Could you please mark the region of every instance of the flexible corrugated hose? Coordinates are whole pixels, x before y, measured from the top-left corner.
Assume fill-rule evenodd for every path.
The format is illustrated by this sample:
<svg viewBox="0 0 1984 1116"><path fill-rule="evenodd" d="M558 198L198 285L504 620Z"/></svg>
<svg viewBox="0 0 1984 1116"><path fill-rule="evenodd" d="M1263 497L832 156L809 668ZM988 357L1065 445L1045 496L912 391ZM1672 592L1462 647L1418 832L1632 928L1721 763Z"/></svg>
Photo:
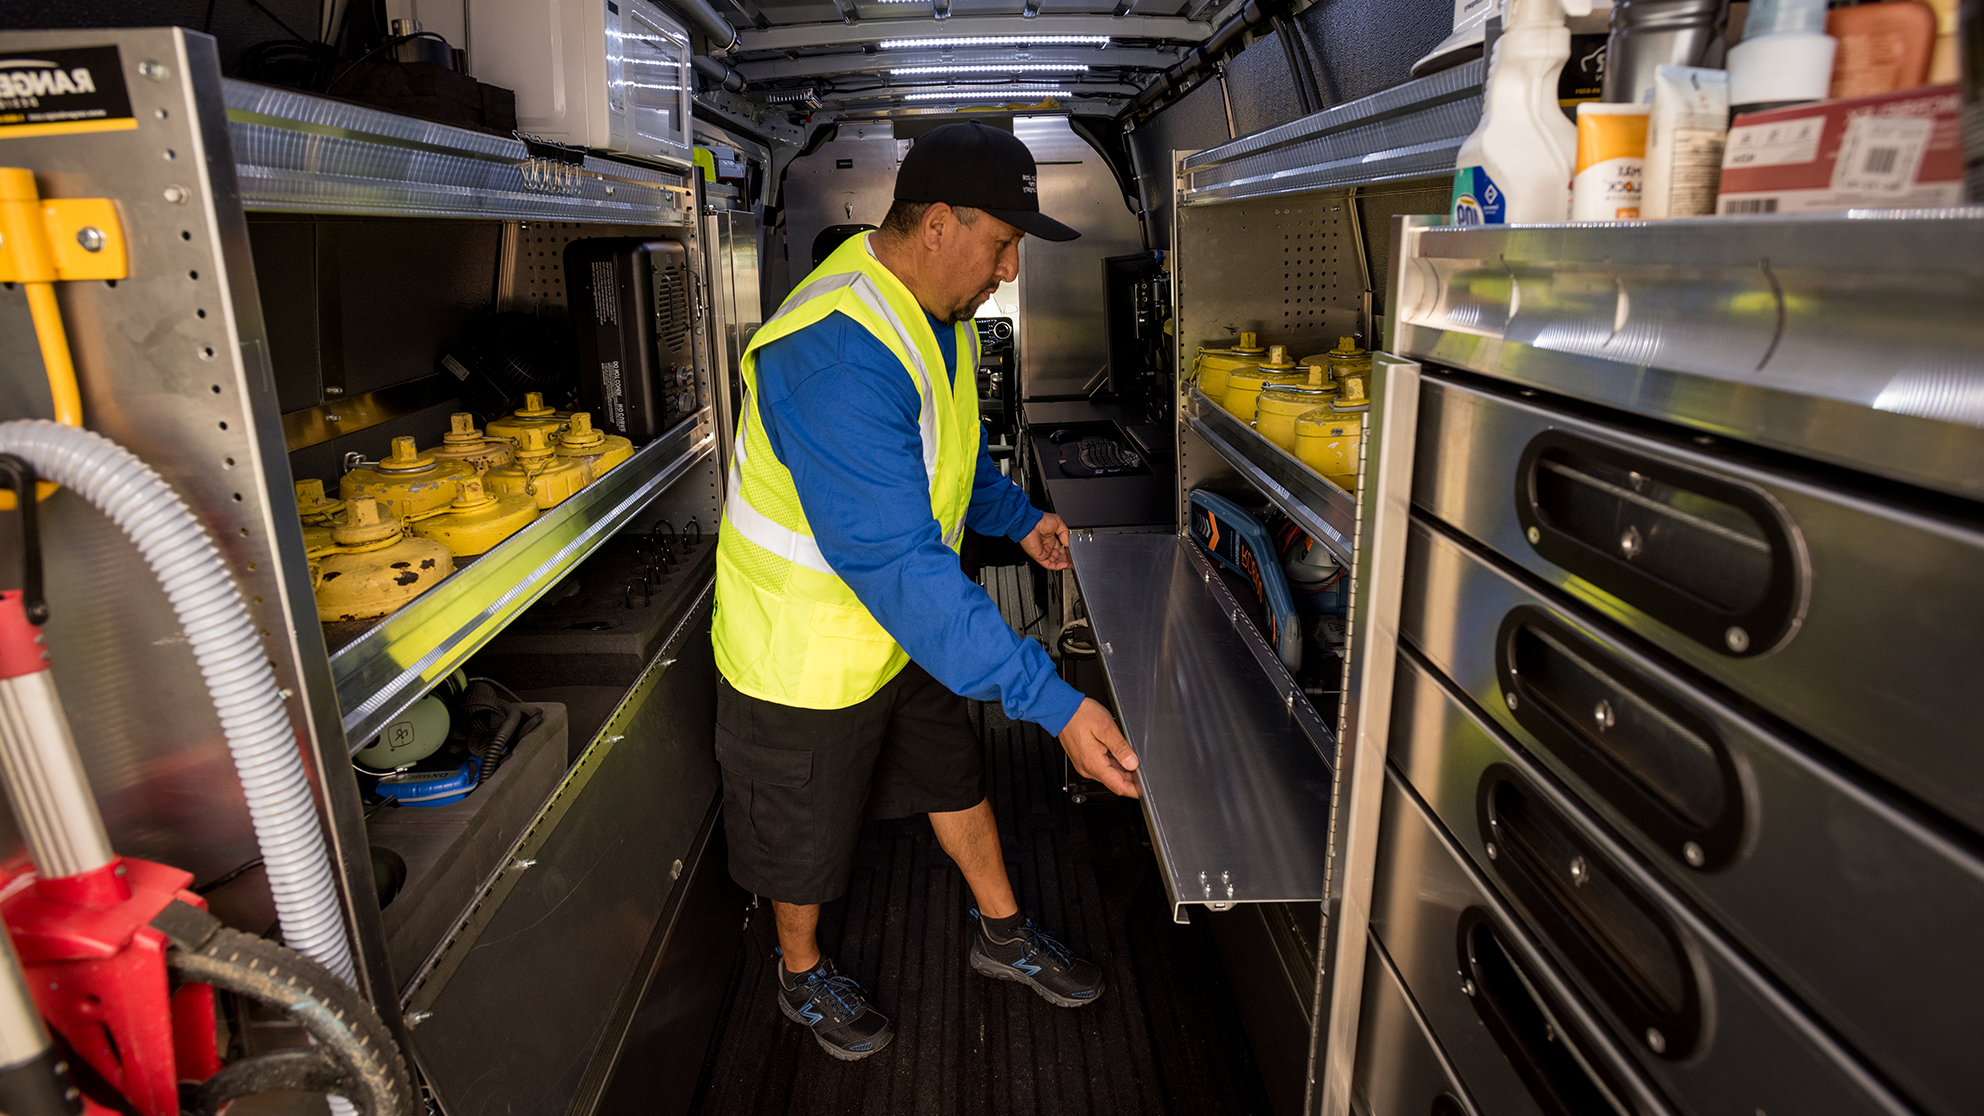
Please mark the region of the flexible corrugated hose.
<svg viewBox="0 0 1984 1116"><path fill-rule="evenodd" d="M149 466L121 446L93 432L42 420L0 422L0 451L26 459L39 474L86 498L130 538L159 580L183 630L217 713L242 787L280 921L284 943L351 985L356 977L334 879L296 737L269 661L240 593L209 534L179 496Z"/></svg>

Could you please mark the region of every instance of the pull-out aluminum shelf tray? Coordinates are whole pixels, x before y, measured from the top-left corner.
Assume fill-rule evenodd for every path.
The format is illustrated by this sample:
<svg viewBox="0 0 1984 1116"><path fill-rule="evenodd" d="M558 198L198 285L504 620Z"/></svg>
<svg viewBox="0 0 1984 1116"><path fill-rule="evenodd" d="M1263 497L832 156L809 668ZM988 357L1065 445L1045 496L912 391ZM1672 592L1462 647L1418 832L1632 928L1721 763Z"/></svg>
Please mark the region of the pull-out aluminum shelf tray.
<svg viewBox="0 0 1984 1116"><path fill-rule="evenodd" d="M1175 917L1184 922L1186 904L1225 910L1239 903L1322 902L1326 881L1332 771L1327 761L1334 739L1192 542L1175 535L1080 533L1070 547L1101 657L1139 767L1142 803Z"/></svg>

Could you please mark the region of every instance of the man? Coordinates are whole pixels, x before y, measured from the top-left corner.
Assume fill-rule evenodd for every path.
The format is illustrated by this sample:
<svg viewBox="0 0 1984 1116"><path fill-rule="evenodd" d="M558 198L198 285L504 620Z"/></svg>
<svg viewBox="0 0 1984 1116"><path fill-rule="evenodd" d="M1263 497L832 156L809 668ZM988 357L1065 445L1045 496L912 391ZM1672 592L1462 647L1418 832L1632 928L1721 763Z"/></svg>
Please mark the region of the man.
<svg viewBox="0 0 1984 1116"><path fill-rule="evenodd" d="M966 699L1000 699L1008 715L1055 732L1078 770L1119 794L1135 795L1136 758L1106 710L1062 682L1040 644L1018 636L960 567L957 550L964 528L1011 537L1048 570L1068 568L1068 531L1058 516L1038 512L989 459L977 413L975 308L1017 273L1018 242L1027 233L1064 241L1079 234L1038 212L1034 158L1012 134L975 123L942 126L918 141L900 166L893 206L880 231L850 238L801 283L757 334L740 362L745 392L718 556L714 642L720 674L716 754L722 768L731 872L741 886L772 900L782 958L780 1007L836 1058L858 1061L884 1048L894 1035L888 1019L818 950L818 906L846 892L862 820L927 814L938 840L962 871L978 906L969 964L984 975L1024 983L1058 1006L1082 1006L1102 994L1102 973L1024 917L1015 900L983 782L983 747L968 723Z"/></svg>

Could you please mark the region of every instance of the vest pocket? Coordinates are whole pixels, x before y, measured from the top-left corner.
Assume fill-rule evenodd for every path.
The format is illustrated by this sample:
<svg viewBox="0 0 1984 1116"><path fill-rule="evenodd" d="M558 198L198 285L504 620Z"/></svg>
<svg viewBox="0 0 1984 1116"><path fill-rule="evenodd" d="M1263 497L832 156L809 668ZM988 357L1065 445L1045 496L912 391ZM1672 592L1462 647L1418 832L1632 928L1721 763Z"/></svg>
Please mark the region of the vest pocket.
<svg viewBox="0 0 1984 1116"><path fill-rule="evenodd" d="M810 619L810 627L815 634L829 637L887 644L894 644L894 639L864 608L817 603L813 607Z"/></svg>

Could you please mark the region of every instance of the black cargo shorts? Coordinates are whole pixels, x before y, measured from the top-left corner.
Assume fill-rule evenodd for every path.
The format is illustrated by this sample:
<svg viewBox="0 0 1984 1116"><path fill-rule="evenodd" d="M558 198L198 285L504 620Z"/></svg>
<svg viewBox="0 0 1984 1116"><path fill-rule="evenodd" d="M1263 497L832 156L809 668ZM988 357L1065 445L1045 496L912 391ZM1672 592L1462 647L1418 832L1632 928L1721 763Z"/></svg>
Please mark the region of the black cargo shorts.
<svg viewBox="0 0 1984 1116"><path fill-rule="evenodd" d="M983 746L969 722L967 703L912 662L868 699L844 709L824 710L797 708L750 697L719 678L715 753L722 770L725 823L731 873L739 885L765 898L799 905L829 902L847 891L860 828L866 818L892 818L969 809L984 799Z"/></svg>

